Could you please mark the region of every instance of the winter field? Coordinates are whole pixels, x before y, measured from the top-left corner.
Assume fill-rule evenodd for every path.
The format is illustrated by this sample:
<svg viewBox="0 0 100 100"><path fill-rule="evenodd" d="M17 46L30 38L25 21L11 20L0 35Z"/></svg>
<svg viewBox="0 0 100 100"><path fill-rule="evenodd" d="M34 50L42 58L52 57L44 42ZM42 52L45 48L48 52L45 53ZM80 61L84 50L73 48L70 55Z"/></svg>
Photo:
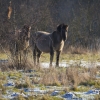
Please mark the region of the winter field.
<svg viewBox="0 0 100 100"><path fill-rule="evenodd" d="M26 70L20 69L21 70L7 68L8 65L9 67L9 59L4 55L0 56L0 68L1 66L0 75L0 95L1 99L0 100L99 100L100 98L100 68L99 55L95 55L90 54L86 55L81 54L83 55L69 54L71 55L65 54L67 55L63 54L61 56L60 63L60 67L58 68L55 67L55 60L54 60L52 68L49 68L49 55L45 54L41 57L41 59L40 68L32 66L32 65L31 61L27 61L28 65L26 65L30 68L24 69Z"/></svg>

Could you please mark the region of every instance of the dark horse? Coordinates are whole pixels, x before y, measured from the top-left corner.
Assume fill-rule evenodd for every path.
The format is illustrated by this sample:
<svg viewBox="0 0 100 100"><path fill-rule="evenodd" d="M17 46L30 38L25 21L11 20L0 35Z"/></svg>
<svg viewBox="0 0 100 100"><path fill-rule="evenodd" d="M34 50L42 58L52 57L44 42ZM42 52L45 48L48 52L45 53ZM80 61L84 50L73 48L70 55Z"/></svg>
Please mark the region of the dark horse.
<svg viewBox="0 0 100 100"><path fill-rule="evenodd" d="M59 58L60 54L63 49L64 45L64 43L66 40L67 39L68 25L63 24L59 24L61 25L58 25L56 31L52 32L54 33L49 33L42 31L37 31L36 33L32 34L32 45L33 55L34 61L34 65L36 65L36 53L37 55L37 62L39 65L39 59L41 55L42 52L49 53L50 53L50 66L52 66L52 63L54 55L54 51L56 51L56 66L59 66Z"/></svg>
<svg viewBox="0 0 100 100"><path fill-rule="evenodd" d="M23 53L26 54L27 49L29 46L30 32L31 27L27 25L24 25L21 30L16 30L14 35L13 33L10 38L10 42L9 46L12 58L13 61L14 59L14 63L18 63L17 64L21 63L21 52L25 52Z"/></svg>

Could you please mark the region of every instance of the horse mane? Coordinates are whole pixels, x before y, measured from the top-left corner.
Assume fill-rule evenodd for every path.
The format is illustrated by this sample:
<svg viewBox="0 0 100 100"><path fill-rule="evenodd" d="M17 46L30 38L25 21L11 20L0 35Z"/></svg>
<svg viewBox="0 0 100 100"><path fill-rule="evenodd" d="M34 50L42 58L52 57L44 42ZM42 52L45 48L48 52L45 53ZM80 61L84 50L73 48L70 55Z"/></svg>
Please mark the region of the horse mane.
<svg viewBox="0 0 100 100"><path fill-rule="evenodd" d="M52 34L52 38L56 38L57 32L58 31L54 31Z"/></svg>

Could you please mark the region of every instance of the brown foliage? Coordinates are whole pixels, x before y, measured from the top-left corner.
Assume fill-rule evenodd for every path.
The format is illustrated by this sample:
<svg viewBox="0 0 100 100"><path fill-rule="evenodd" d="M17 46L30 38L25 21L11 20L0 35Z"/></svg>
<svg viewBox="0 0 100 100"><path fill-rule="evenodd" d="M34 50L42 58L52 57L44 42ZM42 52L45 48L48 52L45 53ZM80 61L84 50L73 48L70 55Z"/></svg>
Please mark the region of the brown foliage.
<svg viewBox="0 0 100 100"><path fill-rule="evenodd" d="M7 13L8 17L9 20L11 17L12 11L11 2L10 0L10 5L9 5Z"/></svg>

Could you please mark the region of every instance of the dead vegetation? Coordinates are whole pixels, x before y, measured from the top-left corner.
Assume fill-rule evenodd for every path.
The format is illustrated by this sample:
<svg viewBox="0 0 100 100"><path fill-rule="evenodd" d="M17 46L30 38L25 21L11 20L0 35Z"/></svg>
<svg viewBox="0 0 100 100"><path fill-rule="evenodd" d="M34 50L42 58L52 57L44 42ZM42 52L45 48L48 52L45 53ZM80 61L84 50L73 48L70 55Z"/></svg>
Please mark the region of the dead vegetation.
<svg viewBox="0 0 100 100"><path fill-rule="evenodd" d="M95 83L96 79L96 78L92 76L96 76L97 69L96 68L92 69L76 67L70 67L68 68L57 68L43 69L39 69L39 78L40 76L39 80L35 78L32 79L34 84L35 83L36 83L48 86L48 85L53 86L69 86L67 87L71 86L71 88L75 88L81 84L83 83L87 83L87 85L91 84L89 83L90 79L92 81L94 80ZM93 75L91 74L92 72L93 74Z"/></svg>

